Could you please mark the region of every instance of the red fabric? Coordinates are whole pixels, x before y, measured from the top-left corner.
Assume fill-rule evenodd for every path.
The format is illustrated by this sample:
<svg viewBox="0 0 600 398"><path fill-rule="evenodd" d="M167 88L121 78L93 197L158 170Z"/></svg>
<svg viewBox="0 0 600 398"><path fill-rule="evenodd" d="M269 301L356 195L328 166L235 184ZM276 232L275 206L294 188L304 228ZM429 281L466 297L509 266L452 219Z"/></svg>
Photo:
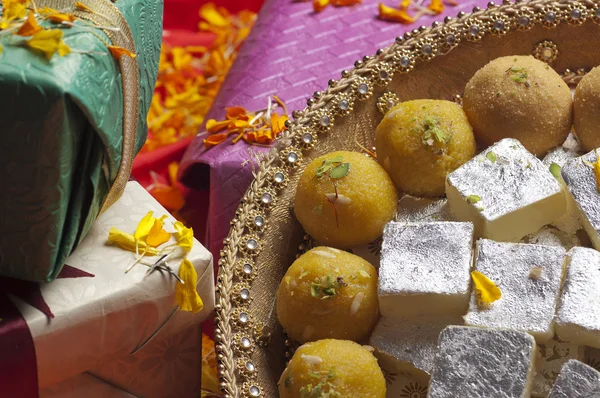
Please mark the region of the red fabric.
<svg viewBox="0 0 600 398"><path fill-rule="evenodd" d="M50 319L54 316L41 293L39 283L1 277L0 283L0 396L6 397L35 398L39 397L37 373L37 363L34 343L29 329L25 320L9 297L9 294L17 297L41 311ZM65 265L57 278L64 278L93 277L90 273Z"/></svg>
<svg viewBox="0 0 600 398"><path fill-rule="evenodd" d="M254 12L258 12L264 0L243 0L245 1L236 0L165 0L164 5L164 17L163 26L165 30L180 29L182 30L197 31L200 19L199 14L199 10L203 4L212 2L227 9L232 13L236 13L243 10L250 10Z"/></svg>

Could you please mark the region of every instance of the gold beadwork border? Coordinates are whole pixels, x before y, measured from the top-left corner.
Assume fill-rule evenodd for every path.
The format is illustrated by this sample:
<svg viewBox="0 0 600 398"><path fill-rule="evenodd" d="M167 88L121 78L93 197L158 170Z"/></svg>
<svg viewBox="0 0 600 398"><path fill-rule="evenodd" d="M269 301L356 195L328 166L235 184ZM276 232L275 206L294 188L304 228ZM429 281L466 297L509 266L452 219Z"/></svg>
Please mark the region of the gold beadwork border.
<svg viewBox="0 0 600 398"><path fill-rule="evenodd" d="M375 85L386 87L386 82L377 81L377 72L383 62L390 66L391 73L409 73L414 67L416 62L425 63L431 59L449 52L463 41L477 41L489 34L502 35L511 30L527 30L538 24L551 29L562 23L578 25L588 20L600 23L600 0L559 1L535 0L525 3L513 3L507 0L500 5L490 3L485 11L475 7L472 14L459 12L457 18L447 17L442 25L436 21L431 27L410 31L396 38L395 43L384 49L377 51L377 56L364 58L355 62L355 68L350 71L344 70L340 81L330 80L327 89L316 93L307 102L305 110L293 112L294 121L287 121L288 130L282 133L271 150L260 162L254 178L237 211L220 257L217 290L216 321L215 334L220 386L226 398L263 397L264 388L256 382L256 375L261 371L252 361L250 353L261 342L261 335L249 325L242 325L231 317L239 314L240 308L247 308L247 302L251 299L251 278L239 279L239 264L236 273L236 266L244 255L255 257L260 250L260 239L248 224L255 210L261 209L266 221L270 212L261 202L261 194L267 190L276 194L289 180L289 175L303 160L302 154L309 150L313 145L302 145L301 134L311 133L316 138L319 134L326 133L338 117L350 112L354 104L371 96ZM240 372L239 364L249 362L255 366L251 376ZM584 72L571 73L567 71L564 77L565 81L577 82ZM247 243L250 238L257 239L259 246L253 253L248 252ZM251 346L246 349L240 346L241 336L252 338ZM249 290L250 297L243 300L238 296L242 286ZM276 184L274 177L276 173L282 173L284 182ZM573 18L572 9L582 10L581 18ZM342 99L347 100L349 105L347 109L340 109L339 104ZM331 123L320 123L325 115ZM269 232L267 224L262 232ZM434 52L429 53L429 44Z"/></svg>

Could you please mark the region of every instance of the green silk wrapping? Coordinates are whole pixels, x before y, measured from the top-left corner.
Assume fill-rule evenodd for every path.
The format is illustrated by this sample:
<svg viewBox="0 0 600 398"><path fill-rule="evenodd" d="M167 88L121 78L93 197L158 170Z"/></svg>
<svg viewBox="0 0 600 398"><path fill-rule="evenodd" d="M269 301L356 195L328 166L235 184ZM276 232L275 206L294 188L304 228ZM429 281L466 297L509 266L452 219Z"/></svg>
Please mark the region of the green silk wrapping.
<svg viewBox="0 0 600 398"><path fill-rule="evenodd" d="M82 28L63 28L65 42L73 50L89 53L72 53L62 57L57 54L49 61L40 53L21 45L27 38L0 33L0 44L3 48L0 58L0 201L0 275L34 281L52 281L60 272L66 259L88 231L98 214L120 167L123 133L123 93L121 72L118 61L111 56L99 36L111 43L101 29L94 29L94 34ZM136 46L138 69L138 116L136 142L136 152L140 150L147 136L147 114L156 82L162 37L162 0L119 0L114 4L128 22ZM75 21L82 25L90 22Z"/></svg>

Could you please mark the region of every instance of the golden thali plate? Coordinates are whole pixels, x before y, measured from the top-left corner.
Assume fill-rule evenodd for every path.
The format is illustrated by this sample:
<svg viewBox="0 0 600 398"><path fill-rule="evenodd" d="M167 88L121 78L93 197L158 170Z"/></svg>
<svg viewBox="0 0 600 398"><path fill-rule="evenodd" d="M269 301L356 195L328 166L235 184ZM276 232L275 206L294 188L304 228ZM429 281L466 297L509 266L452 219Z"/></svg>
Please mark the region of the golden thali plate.
<svg viewBox="0 0 600 398"><path fill-rule="evenodd" d="M278 380L288 358L290 346L276 317L275 308L276 293L281 279L304 245L305 233L293 214L293 201L298 178L306 165L318 157L334 150L360 151L374 146L376 128L388 108L399 101L428 98L459 100L466 83L480 67L501 56L531 54L549 64L571 84L576 83L584 73L600 63L600 1L543 1L535 0L527 3L506 3L469 14L464 13L416 33L409 32L375 55L361 60L353 70L344 72L340 80L331 84L302 111L295 112L293 121L255 171L255 178L240 204L220 258L217 291L216 339L221 387L227 397L276 397ZM426 398L426 386L382 363L388 386L388 397ZM364 254L371 261L379 261L376 241Z"/></svg>

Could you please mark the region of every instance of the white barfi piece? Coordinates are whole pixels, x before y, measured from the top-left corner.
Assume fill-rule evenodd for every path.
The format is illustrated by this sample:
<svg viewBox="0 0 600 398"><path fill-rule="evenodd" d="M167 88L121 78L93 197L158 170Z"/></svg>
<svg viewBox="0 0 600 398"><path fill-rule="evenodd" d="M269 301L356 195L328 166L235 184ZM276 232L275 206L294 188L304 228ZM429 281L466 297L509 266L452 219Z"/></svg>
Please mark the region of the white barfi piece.
<svg viewBox="0 0 600 398"><path fill-rule="evenodd" d="M571 195L567 195L566 200L566 213L552 224L554 226L560 230L570 234L574 234L583 227L579 218L579 212L575 201ZM561 174L561 169L566 163L572 159L579 157L578 153L562 147L558 147L548 153L542 161L557 178L561 184L565 187Z"/></svg>
<svg viewBox="0 0 600 398"><path fill-rule="evenodd" d="M594 247L600 250L600 194L598 188L598 183L592 168L583 162L595 162L597 159L597 152L593 151L585 155L567 162L562 169L562 176L568 191L572 196L576 203L576 207L579 213L579 217L584 228L591 240Z"/></svg>
<svg viewBox="0 0 600 398"><path fill-rule="evenodd" d="M472 223L449 222L407 223L389 222L384 230L378 282L379 307L381 315L387 317L395 317L430 314L443 315L463 315L468 305L470 289L470 276L473 234Z"/></svg>
<svg viewBox="0 0 600 398"><path fill-rule="evenodd" d="M539 245L556 246L562 247L568 250L576 246L582 246L582 242L577 233L569 234L552 226L545 226L534 234L528 235L522 239L520 243L526 243ZM581 233L585 233L582 230Z"/></svg>
<svg viewBox="0 0 600 398"><path fill-rule="evenodd" d="M561 185L542 162L529 152L516 139L503 139L448 175L446 182L446 192L451 214L457 221L470 221L474 223L476 236L502 241L518 242L524 236L535 232L545 225L553 222L566 213L566 195Z"/></svg>
<svg viewBox="0 0 600 398"><path fill-rule="evenodd" d="M585 351L583 346L568 343L553 339L545 344L537 346L539 354L536 369L537 370L533 385L532 397L546 398L555 382L557 377L565 363L570 360L578 360L583 361L585 356Z"/></svg>
<svg viewBox="0 0 600 398"><path fill-rule="evenodd" d="M577 360L569 360L563 367L552 389L548 398L600 398L600 373L593 368Z"/></svg>
<svg viewBox="0 0 600 398"><path fill-rule="evenodd" d="M408 195L404 195L398 202L398 206L394 221L399 222L415 222L438 221L451 221L447 203L447 199L433 199L416 197Z"/></svg>
<svg viewBox="0 0 600 398"><path fill-rule="evenodd" d="M575 247L568 253L566 275L556 314L556 334L562 340L577 344L600 348L600 252L587 248Z"/></svg>
<svg viewBox="0 0 600 398"><path fill-rule="evenodd" d="M536 353L536 345L533 337L529 334L515 331L454 326L449 326L440 333L439 349L436 355L429 388L428 398L530 398L532 380L535 372L533 364Z"/></svg>
<svg viewBox="0 0 600 398"><path fill-rule="evenodd" d="M531 333L539 343L547 342L554 337L554 316L560 290L566 251L562 247L494 242L490 240L482 239L477 242L474 269L482 273L492 280L501 289L502 297L486 308L479 307L475 291L472 294L469 311L465 317L465 325L514 330Z"/></svg>
<svg viewBox="0 0 600 398"><path fill-rule="evenodd" d="M440 333L447 325L461 325L463 322L461 316L449 317L425 315L407 318L389 318L381 317L372 333L369 344L375 349L375 355L385 361L386 356L396 362L396 369L409 374L424 384L428 383L438 343Z"/></svg>

